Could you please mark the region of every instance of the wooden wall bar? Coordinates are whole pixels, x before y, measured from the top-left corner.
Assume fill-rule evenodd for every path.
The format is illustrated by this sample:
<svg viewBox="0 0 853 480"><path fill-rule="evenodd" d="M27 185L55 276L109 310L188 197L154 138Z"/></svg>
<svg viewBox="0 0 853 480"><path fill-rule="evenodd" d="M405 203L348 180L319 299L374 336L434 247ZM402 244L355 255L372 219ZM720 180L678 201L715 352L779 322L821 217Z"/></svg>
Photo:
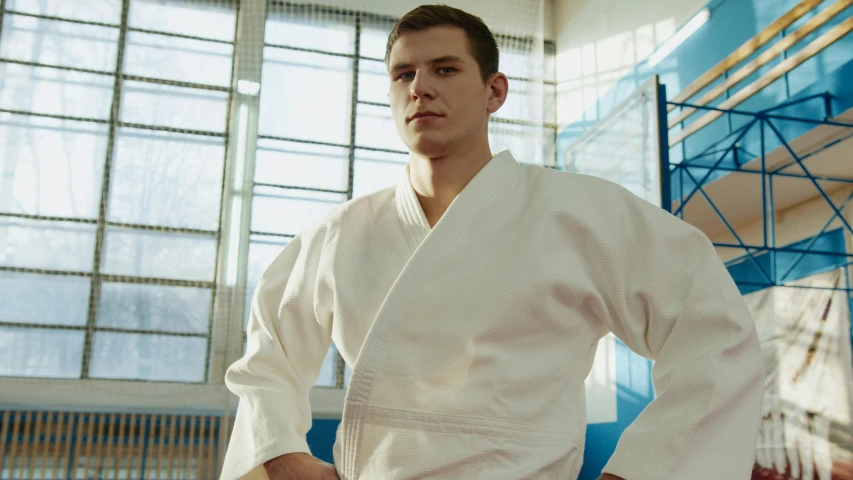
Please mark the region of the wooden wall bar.
<svg viewBox="0 0 853 480"><path fill-rule="evenodd" d="M824 0L803 0L785 14L738 48L731 54L683 89L680 93L671 99L672 102L679 103L685 102L706 87L744 60L752 55L777 36L782 31L819 5ZM670 105L667 110L672 111L675 107Z"/></svg>
<svg viewBox="0 0 853 480"><path fill-rule="evenodd" d="M155 480L175 480L216 479L221 462L220 427L228 429L231 423L220 416L200 416L123 413L87 413L3 411L0 415L0 480Z"/></svg>
<svg viewBox="0 0 853 480"><path fill-rule="evenodd" d="M853 31L853 17L849 17L816 39L793 55L787 58L758 79L741 89L716 107L722 109L733 109L752 96L794 69L838 40ZM683 130L670 136L670 147L673 147L723 115L721 111L710 111L690 124Z"/></svg>

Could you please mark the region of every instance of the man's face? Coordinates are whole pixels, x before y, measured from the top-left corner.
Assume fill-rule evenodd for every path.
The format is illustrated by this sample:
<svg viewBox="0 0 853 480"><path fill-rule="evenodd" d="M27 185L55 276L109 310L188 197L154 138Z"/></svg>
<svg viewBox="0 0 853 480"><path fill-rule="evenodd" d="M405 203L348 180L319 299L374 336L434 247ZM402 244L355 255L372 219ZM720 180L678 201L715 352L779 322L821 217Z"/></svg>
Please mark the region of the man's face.
<svg viewBox="0 0 853 480"><path fill-rule="evenodd" d="M389 56L390 91L389 97L396 128L404 144L413 152L428 158L435 158L451 154L464 142L481 140L478 136L488 136L488 113L493 103L491 86L483 82L478 64L470 52L469 43L464 30L453 27L435 27L430 29L405 33L394 44Z"/></svg>

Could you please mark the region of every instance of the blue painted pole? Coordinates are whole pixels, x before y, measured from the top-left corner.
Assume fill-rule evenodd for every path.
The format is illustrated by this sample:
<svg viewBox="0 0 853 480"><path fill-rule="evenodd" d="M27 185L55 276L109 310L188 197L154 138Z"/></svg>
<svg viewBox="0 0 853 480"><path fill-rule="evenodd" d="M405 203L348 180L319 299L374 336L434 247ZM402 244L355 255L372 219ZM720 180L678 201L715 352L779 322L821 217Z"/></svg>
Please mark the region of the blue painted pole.
<svg viewBox="0 0 853 480"><path fill-rule="evenodd" d="M828 120L832 118L832 95L828 92L824 92L826 93L822 94L824 100L825 116L825 120Z"/></svg>
<svg viewBox="0 0 853 480"><path fill-rule="evenodd" d="M66 475L67 480L72 480L76 478L74 474L75 461L74 461L77 436L77 429L81 415L73 415L73 420L71 438L67 440L70 442L69 455L67 460Z"/></svg>
<svg viewBox="0 0 853 480"><path fill-rule="evenodd" d="M661 200L663 208L668 212L672 212L671 169L670 163L668 129L666 99L666 86L656 81L656 89L658 132L658 144L660 167L660 178Z"/></svg>
<svg viewBox="0 0 853 480"><path fill-rule="evenodd" d="M776 284L776 262L777 258L776 253L775 222L775 206L774 193L773 174L772 172L768 172L769 204L769 218L770 230L769 234L771 262L771 274L774 280ZM767 122L765 118L761 117L761 124L762 138L766 135L765 131ZM766 157L766 143L765 141L761 153L763 157Z"/></svg>
<svg viewBox="0 0 853 480"><path fill-rule="evenodd" d="M736 172L748 175L760 175L762 174L761 170L749 170L739 169L721 166L714 167L703 165L690 165L690 169L699 169L721 171L732 172ZM819 181L823 181L839 183L853 184L853 179L847 178L841 178L817 175L812 174L813 178ZM809 177L805 175L794 174L790 173L782 173L777 170L787 168L784 166L782 167L778 167L772 174L773 176L778 177L793 178L808 179ZM766 174L770 175L769 170ZM793 164L797 162L792 162Z"/></svg>
<svg viewBox="0 0 853 480"><path fill-rule="evenodd" d="M767 179L768 181L766 165L765 142L765 134L763 124L761 121L760 128L760 148L761 156L760 160L761 164L761 177L762 193L761 197L762 207L762 216L763 244L766 249L768 245L767 212L768 214L767 203Z"/></svg>
<svg viewBox="0 0 853 480"><path fill-rule="evenodd" d="M850 277L851 269L849 265L845 268L848 303L848 315L850 318L850 336L851 346L853 346L853 290L851 290L851 281ZM853 240L853 236L850 236L851 240Z"/></svg>
<svg viewBox="0 0 853 480"><path fill-rule="evenodd" d="M150 429L151 415L145 415L145 431L143 441L143 446L141 463L140 468L140 479L145 479L145 472L147 455L149 443L149 435Z"/></svg>
<svg viewBox="0 0 853 480"><path fill-rule="evenodd" d="M845 288L833 287L821 287L810 285L797 285L775 284L768 284L753 282L740 282L739 280L738 284L745 286L772 287L779 287L797 289L822 290L829 291L847 292L849 293L850 289Z"/></svg>
<svg viewBox="0 0 853 480"><path fill-rule="evenodd" d="M818 98L826 98L827 93L821 93L812 95L779 104L769 108L758 111L757 113L766 113L802 103Z"/></svg>
<svg viewBox="0 0 853 480"><path fill-rule="evenodd" d="M799 122L817 125L826 125L853 128L853 123L849 123L831 120L818 120L779 115L773 115L729 109L723 109L715 107L698 105L683 103L677 103L669 102L670 105L692 108L702 110L714 111L726 114L737 114L755 117L760 115L767 119L781 120Z"/></svg>
<svg viewBox="0 0 853 480"><path fill-rule="evenodd" d="M683 164L679 166L679 200L680 204L679 207L683 205L684 195L684 169L686 168ZM679 208L680 216L683 221L684 218L684 210L681 208Z"/></svg>
<svg viewBox="0 0 853 480"><path fill-rule="evenodd" d="M813 250L805 250L801 248L791 247L765 248L759 245L758 246L752 245L747 245L746 248L761 251L767 251L774 250L785 253L799 253L803 252L816 255L842 257L853 257L853 252L848 253L848 252ZM743 246L738 244L732 244L724 242L718 242L713 245L728 248L743 248Z"/></svg>

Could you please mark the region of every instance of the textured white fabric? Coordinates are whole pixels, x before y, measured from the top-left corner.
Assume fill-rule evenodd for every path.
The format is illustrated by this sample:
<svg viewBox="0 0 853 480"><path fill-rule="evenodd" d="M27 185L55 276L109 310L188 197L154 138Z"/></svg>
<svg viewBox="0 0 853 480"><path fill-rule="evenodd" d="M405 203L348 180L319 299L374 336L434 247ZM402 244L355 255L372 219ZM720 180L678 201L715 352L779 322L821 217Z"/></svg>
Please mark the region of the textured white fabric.
<svg viewBox="0 0 853 480"><path fill-rule="evenodd" d="M462 191L435 227L430 229L407 177L397 186L348 202L292 240L264 274L252 306L247 352L227 373L227 385L241 400L223 471L223 479L236 479L264 461L289 452L308 452L304 437L310 426L309 394L331 340L353 370L335 450L335 464L342 479L576 479L581 466L585 431L584 380L590 369L598 340L610 330L638 354L656 360L652 376L657 398L624 433L605 471L630 480L694 479L745 480L752 468L761 413L764 367L754 324L741 296L704 234L616 185L597 178L518 164L508 151L494 157Z"/></svg>

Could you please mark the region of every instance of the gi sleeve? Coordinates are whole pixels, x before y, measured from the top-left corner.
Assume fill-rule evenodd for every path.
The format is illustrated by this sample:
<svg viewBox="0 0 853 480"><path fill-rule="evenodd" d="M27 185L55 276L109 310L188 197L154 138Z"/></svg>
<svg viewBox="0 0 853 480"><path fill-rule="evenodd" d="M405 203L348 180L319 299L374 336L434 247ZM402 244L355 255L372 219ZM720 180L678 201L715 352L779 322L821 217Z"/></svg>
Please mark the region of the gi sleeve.
<svg viewBox="0 0 853 480"><path fill-rule="evenodd" d="M749 479L753 467L763 398L764 362L754 321L739 291L708 238L699 230L647 202L631 200L609 221L616 222L618 240L611 243L613 259L620 259L618 264L605 261L605 280L611 286L604 301L610 314L602 316L608 328L634 352L654 361L652 376L656 397L622 435L612 456L602 471L629 480L680 480L685 479L734 480Z"/></svg>
<svg viewBox="0 0 853 480"><path fill-rule="evenodd" d="M228 389L240 398L234 426L225 458L221 478L225 480L240 478L254 468L275 457L294 452L311 453L305 437L311 425L310 391L316 382L331 341L330 323L319 322L313 305L320 247L305 246L303 236L296 236L283 250L262 275L253 297L247 332L246 354L228 369L225 379Z"/></svg>

